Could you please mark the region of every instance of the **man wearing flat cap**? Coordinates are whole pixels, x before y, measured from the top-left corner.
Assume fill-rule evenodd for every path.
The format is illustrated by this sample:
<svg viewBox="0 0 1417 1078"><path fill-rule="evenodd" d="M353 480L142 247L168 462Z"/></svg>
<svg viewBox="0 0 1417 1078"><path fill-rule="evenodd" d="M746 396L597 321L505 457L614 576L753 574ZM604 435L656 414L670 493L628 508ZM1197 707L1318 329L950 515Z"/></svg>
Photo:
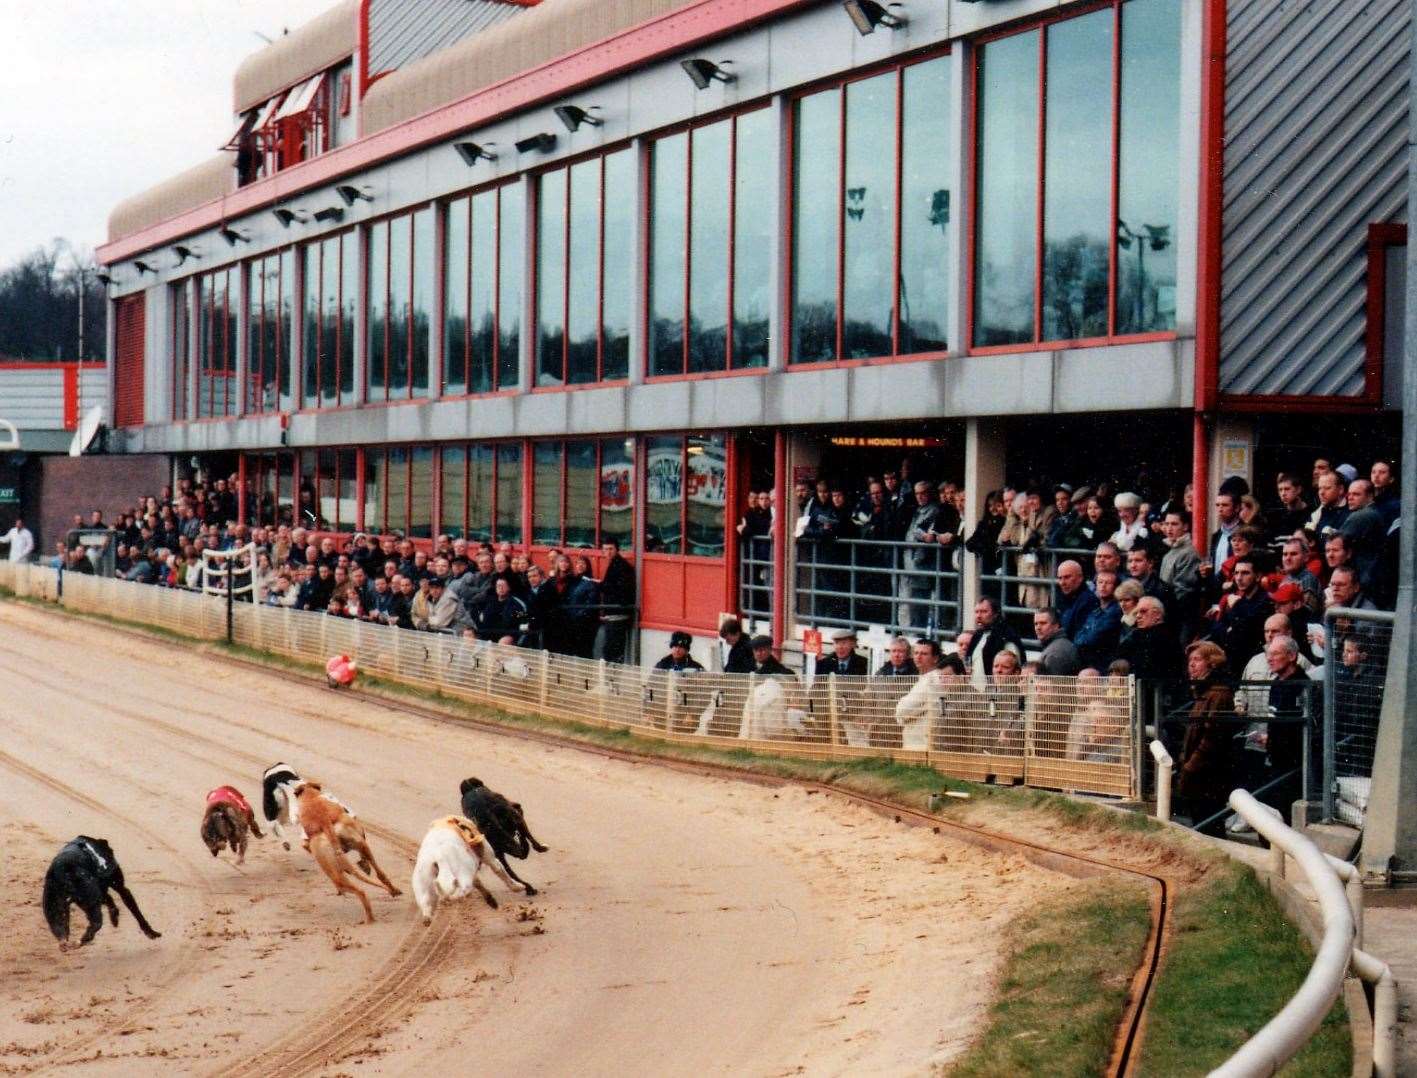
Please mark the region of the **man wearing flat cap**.
<svg viewBox="0 0 1417 1078"><path fill-rule="evenodd" d="M868 673L867 659L856 651L857 637L855 630L849 629L838 629L832 634L833 654L819 659L816 665L816 674L823 677L833 674L840 675L863 676Z"/></svg>
<svg viewBox="0 0 1417 1078"><path fill-rule="evenodd" d="M759 675L784 675L793 676L792 671L778 660L773 654L773 642L771 637L766 635L759 635L752 638L751 642L755 666L753 672Z"/></svg>

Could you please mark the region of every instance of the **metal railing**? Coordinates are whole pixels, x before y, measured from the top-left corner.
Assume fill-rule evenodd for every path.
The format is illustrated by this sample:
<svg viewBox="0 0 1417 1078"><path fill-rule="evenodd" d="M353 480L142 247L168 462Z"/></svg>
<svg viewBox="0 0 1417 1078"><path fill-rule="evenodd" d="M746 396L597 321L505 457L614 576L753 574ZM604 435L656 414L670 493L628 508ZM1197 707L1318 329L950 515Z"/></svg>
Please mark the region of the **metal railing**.
<svg viewBox="0 0 1417 1078"><path fill-rule="evenodd" d="M1124 798L1136 797L1136 686L1131 678L1085 679L1022 676L987 679L982 686L936 673L917 678L759 676L702 672L683 675L264 605L239 603L231 611L235 643L324 665L330 654L348 654L370 675L505 709L634 731L667 740L699 742L800 756L838 758L885 756L929 766L960 778L1017 783ZM66 582L65 607L173 630L196 639L215 640L225 636L226 605L195 592L85 576ZM53 601L54 570L0 565L0 584L27 595L45 588Z"/></svg>
<svg viewBox="0 0 1417 1078"><path fill-rule="evenodd" d="M1059 590L1056 579L1057 566L1067 560L1079 560L1089 577L1095 550L1067 548L1035 548L1027 550L1016 547L1003 546L997 549L998 567L994 572L987 572L981 566L979 582L981 596L991 596L999 602L1006 617L1028 646L1035 647L1040 643L1034 635L1033 614L1037 611L1057 604Z"/></svg>
<svg viewBox="0 0 1417 1078"><path fill-rule="evenodd" d="M1336 608L1324 613L1324 690L1323 814L1325 821L1336 820L1362 828L1369 796L1380 713L1395 615L1389 612Z"/></svg>
<svg viewBox="0 0 1417 1078"><path fill-rule="evenodd" d="M881 627L888 632L914 636L953 637L962 629L960 559L964 551L957 545L946 547L936 544L843 539L833 540L797 539L796 544L794 613L798 622L819 627Z"/></svg>
<svg viewBox="0 0 1417 1078"><path fill-rule="evenodd" d="M771 538L755 536L743 540L739 548L739 612L744 618L767 623L771 622L773 603L773 546Z"/></svg>

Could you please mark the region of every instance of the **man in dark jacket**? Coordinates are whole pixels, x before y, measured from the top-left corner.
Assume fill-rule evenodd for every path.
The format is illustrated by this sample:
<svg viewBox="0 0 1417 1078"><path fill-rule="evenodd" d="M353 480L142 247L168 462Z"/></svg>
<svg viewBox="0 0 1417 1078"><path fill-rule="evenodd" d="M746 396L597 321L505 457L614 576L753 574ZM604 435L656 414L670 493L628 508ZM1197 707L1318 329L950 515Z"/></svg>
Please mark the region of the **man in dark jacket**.
<svg viewBox="0 0 1417 1078"><path fill-rule="evenodd" d="M724 673L752 673L755 667L751 645L743 631L741 622L736 618L726 618L720 627L722 668Z"/></svg>
<svg viewBox="0 0 1417 1078"><path fill-rule="evenodd" d="M671 633L669 653L655 664L654 669L682 673L703 671L704 667L688 653L693 640L689 633L681 630Z"/></svg>
<svg viewBox="0 0 1417 1078"><path fill-rule="evenodd" d="M751 643L755 665L754 672L760 675L784 675L793 676L792 671L778 660L773 654L773 642L770 636L760 635L753 638Z"/></svg>
<svg viewBox="0 0 1417 1078"><path fill-rule="evenodd" d="M978 601L975 608L975 629L964 654L975 670L981 669L986 677L991 674L995 657L999 652L1011 647L1022 661L1024 650L1021 639L1000 615L999 604L993 597L985 596Z"/></svg>
<svg viewBox="0 0 1417 1078"><path fill-rule="evenodd" d="M631 621L636 599L636 581L634 568L621 555L618 542L608 539L601 547L607 561L600 584L600 602L604 608L600 612L592 657L618 663L624 662Z"/></svg>
<svg viewBox="0 0 1417 1078"><path fill-rule="evenodd" d="M1207 637L1224 650L1229 668L1233 671L1242 670L1250 657L1257 653L1263 645L1263 626L1265 621L1275 610L1268 596L1259 586L1254 561L1243 557L1235 562L1233 568L1234 595Z"/></svg>
<svg viewBox="0 0 1417 1078"><path fill-rule="evenodd" d="M512 594L510 585L505 578L496 578L493 595L479 604L473 619L473 626L478 639L510 644L516 642L524 633L527 622L527 607L519 598Z"/></svg>
<svg viewBox="0 0 1417 1078"><path fill-rule="evenodd" d="M1269 695L1270 721L1267 725L1266 746L1272 775L1278 777L1294 772L1261 796L1261 800L1278 810L1288 821L1292 804L1302 796L1303 783L1301 772L1304 738L1313 736L1320 724L1302 722L1307 714L1311 721L1315 713L1311 695L1316 685L1298 665L1298 647L1291 637L1277 637L1264 648L1272 679ZM1323 758L1311 751L1311 761Z"/></svg>
<svg viewBox="0 0 1417 1078"><path fill-rule="evenodd" d="M1092 611L1098 607L1097 596L1086 586L1081 564L1074 560L1066 560L1059 565L1056 572L1058 591L1055 605L1059 613L1063 629L1070 639L1075 639Z"/></svg>
<svg viewBox="0 0 1417 1078"><path fill-rule="evenodd" d="M917 676L918 670L911 658L910 642L904 637L896 637L890 643L888 658L876 672L876 676Z"/></svg>
<svg viewBox="0 0 1417 1078"><path fill-rule="evenodd" d="M519 642L522 646L536 648L548 648L545 637L547 624L553 619L559 599L553 586L547 581L544 571L534 563L526 570L527 586L523 599L528 611L527 623L528 628Z"/></svg>
<svg viewBox="0 0 1417 1078"><path fill-rule="evenodd" d="M833 654L819 659L816 665L816 672L818 676L838 675L865 676L868 672L867 659L856 651L857 637L855 630L849 629L838 629L832 634Z"/></svg>

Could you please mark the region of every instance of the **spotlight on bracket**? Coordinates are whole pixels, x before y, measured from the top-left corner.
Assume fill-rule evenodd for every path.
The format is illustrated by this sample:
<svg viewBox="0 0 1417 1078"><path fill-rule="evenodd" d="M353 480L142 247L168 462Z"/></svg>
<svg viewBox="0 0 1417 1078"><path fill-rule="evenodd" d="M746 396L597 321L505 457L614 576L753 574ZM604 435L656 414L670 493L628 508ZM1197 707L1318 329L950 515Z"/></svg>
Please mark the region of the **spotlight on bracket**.
<svg viewBox="0 0 1417 1078"><path fill-rule="evenodd" d="M698 90L707 89L712 82L717 81L727 84L736 81L736 76L724 70L721 65L704 58L692 58L681 61L681 67L692 80Z"/></svg>
<svg viewBox="0 0 1417 1078"><path fill-rule="evenodd" d="M486 148L496 143L479 144L472 142L459 142L454 144L454 148L468 167L473 167L481 160L492 162L497 161L497 155Z"/></svg>
<svg viewBox="0 0 1417 1078"><path fill-rule="evenodd" d="M273 215L283 227L289 228L293 222L306 223L309 219L309 215L304 211L282 207L272 210Z"/></svg>
<svg viewBox="0 0 1417 1078"><path fill-rule="evenodd" d="M108 286L115 283L115 277L107 272L101 271L95 274L96 279L103 285Z"/></svg>
<svg viewBox="0 0 1417 1078"><path fill-rule="evenodd" d="M542 132L523 139L515 143L515 147L519 154L533 151L547 153L555 148L557 141L557 135L547 132Z"/></svg>
<svg viewBox="0 0 1417 1078"><path fill-rule="evenodd" d="M843 7L860 34L864 36L872 33L878 25L894 30L904 27L908 22L907 18L892 12L875 0L843 0Z"/></svg>
<svg viewBox="0 0 1417 1078"><path fill-rule="evenodd" d="M201 258L200 252L186 245L174 245L173 250L177 257L177 265L180 266L186 262L189 258Z"/></svg>
<svg viewBox="0 0 1417 1078"><path fill-rule="evenodd" d="M239 242L250 242L250 238L249 234L229 226L225 226L219 229L219 234L229 245L234 247Z"/></svg>
<svg viewBox="0 0 1417 1078"><path fill-rule="evenodd" d="M140 274L152 273L156 273L155 268L147 262L139 259L135 259L133 264Z"/></svg>
<svg viewBox="0 0 1417 1078"><path fill-rule="evenodd" d="M573 133L583 124L595 127L601 126L605 121L601 118L591 115L589 111L580 107L572 105L556 106L553 111L569 131Z"/></svg>
<svg viewBox="0 0 1417 1078"><path fill-rule="evenodd" d="M344 208L337 206L330 206L322 209L314 213L314 221L321 223L338 222L343 220L345 213Z"/></svg>
<svg viewBox="0 0 1417 1078"><path fill-rule="evenodd" d="M351 185L337 185L335 191L347 206L352 206L359 201L373 201L373 195L370 188Z"/></svg>

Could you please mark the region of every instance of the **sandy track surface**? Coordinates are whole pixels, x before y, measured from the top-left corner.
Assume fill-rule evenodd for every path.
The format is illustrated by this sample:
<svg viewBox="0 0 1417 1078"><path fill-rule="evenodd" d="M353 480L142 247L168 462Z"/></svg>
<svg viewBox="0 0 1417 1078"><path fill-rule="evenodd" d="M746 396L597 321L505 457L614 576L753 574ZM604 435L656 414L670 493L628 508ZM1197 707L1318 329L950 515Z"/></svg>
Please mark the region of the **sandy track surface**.
<svg viewBox="0 0 1417 1078"><path fill-rule="evenodd" d="M19 605L0 607L0 984L0 1073L63 1068L79 1073L388 1074L431 1068L459 1073L701 1074L920 1073L962 1051L983 1015L997 966L997 929L1064 880L1034 866L892 822L837 798L710 778L492 735L400 714L313 685L306 687ZM337 896L305 853L256 840L244 866L211 858L196 834L206 790L229 781L256 798L262 769L279 759L324 782L366 822L378 861L405 891L415 847L432 818L457 810L459 780L472 773L524 803L535 832L552 850L516 867L543 892L529 900L490 880L502 909L467 902L444 908L425 930L410 899L371 892L377 924L363 927L355 900ZM38 908L43 869L61 844L79 832L109 838L160 941L146 941L126 915L80 952L59 953Z"/></svg>

